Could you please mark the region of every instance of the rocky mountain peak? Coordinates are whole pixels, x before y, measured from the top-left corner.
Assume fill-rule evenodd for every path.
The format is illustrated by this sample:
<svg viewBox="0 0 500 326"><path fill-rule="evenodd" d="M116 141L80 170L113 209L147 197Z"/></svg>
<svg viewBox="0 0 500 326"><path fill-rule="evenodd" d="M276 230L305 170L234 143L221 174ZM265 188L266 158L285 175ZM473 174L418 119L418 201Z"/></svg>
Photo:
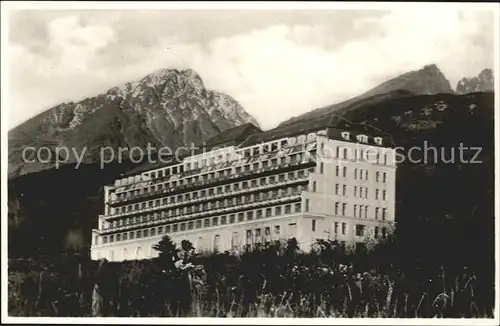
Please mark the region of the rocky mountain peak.
<svg viewBox="0 0 500 326"><path fill-rule="evenodd" d="M20 152L27 146L39 147L48 144L69 147L75 147L79 150L90 148L86 153L91 163L96 161L99 148L107 146L116 147L145 147L149 144L174 148L194 143L200 143L227 129L247 123L251 123L258 126L258 122L244 110L236 100L226 94L206 89L202 79L193 69L160 69L137 80L114 87L103 93L77 102L62 103L42 113L13 129L9 133L9 167L17 170L22 165L25 173L38 171L43 168L34 164L27 166L20 161Z"/></svg>
<svg viewBox="0 0 500 326"><path fill-rule="evenodd" d="M450 83L438 67L434 64L429 64L418 70L410 71L408 72L393 78L379 85L362 95L365 96L371 96L397 90L406 90L416 94L427 94L450 93L454 93Z"/></svg>
<svg viewBox="0 0 500 326"><path fill-rule="evenodd" d="M477 76L469 78L463 77L457 84L456 89L456 93L461 94L476 92L489 92L494 91L494 78L493 71L487 68L481 71Z"/></svg>

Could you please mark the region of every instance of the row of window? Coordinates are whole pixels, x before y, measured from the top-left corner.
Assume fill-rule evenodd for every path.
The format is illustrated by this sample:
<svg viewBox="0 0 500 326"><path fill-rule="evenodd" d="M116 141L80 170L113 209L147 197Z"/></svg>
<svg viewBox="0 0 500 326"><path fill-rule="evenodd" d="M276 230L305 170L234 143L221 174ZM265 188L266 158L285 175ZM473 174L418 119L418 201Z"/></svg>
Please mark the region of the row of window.
<svg viewBox="0 0 500 326"><path fill-rule="evenodd" d="M379 164L387 165L389 157L391 154L391 152L387 151L385 153L381 153L377 150L373 148L368 148L365 150L361 148L354 148L342 146L336 146L335 157L339 159L361 161L366 161L374 163ZM373 161L373 156L376 158Z"/></svg>
<svg viewBox="0 0 500 326"><path fill-rule="evenodd" d="M375 238L382 236L382 238L386 238L387 234L387 230L386 227L382 227L376 226L374 228L374 234L373 234ZM359 237L361 237L365 236L366 226L362 224L356 224L355 229L355 235Z"/></svg>
<svg viewBox="0 0 500 326"><path fill-rule="evenodd" d="M354 170L354 178L357 179L369 181L369 175L368 170L359 169L359 171L356 167ZM335 171L335 176L340 177L347 177L347 167L345 166L340 167L342 166L337 165ZM386 183L387 181L387 173L385 172L381 173L378 171L376 171L375 176L375 181L377 182L381 182Z"/></svg>
<svg viewBox="0 0 500 326"><path fill-rule="evenodd" d="M116 219L109 225L104 223L104 228L110 226L115 227L132 224L147 222L155 220L205 212L215 209L223 209L245 204L249 204L299 195L306 188L305 184L300 186L290 187L284 189L274 190L247 195L239 197L234 197L223 200L217 200L198 205L185 206L182 208L166 209L152 213L139 215L125 218Z"/></svg>
<svg viewBox="0 0 500 326"><path fill-rule="evenodd" d="M360 169L355 168L354 171L354 179L358 179L359 178L361 180L368 180L368 170Z"/></svg>
<svg viewBox="0 0 500 326"><path fill-rule="evenodd" d="M103 236L103 243L121 241L159 235L162 234L181 232L188 230L198 229L212 227L221 225L232 224L238 222L253 221L251 220L296 213L301 212L302 207L300 202L293 204L289 204L271 207L232 214L225 215L191 221L170 224L163 226L152 227L139 230L121 233L107 236Z"/></svg>
<svg viewBox="0 0 500 326"><path fill-rule="evenodd" d="M293 186L270 191L244 195L240 196L206 202L202 204L184 206L175 208L158 210L153 213L146 214L138 216L116 219L112 222L114 227L128 224L141 223L143 219L146 221L159 219L162 218L173 217L209 211L215 209L220 209L232 207L237 205L248 204L259 202L263 202L269 200L273 200L290 196L295 196L306 190L306 185L300 185L298 186Z"/></svg>
<svg viewBox="0 0 500 326"><path fill-rule="evenodd" d="M358 186L353 186L353 193L354 197L368 199L368 187ZM336 183L335 186L335 195L347 196L347 185L343 185ZM317 182L313 181L311 185L311 191L316 193L317 189ZM375 189L375 200L379 200L380 195L379 197L380 192L379 189ZM386 190L382 190L382 200L386 201L387 197L387 194Z"/></svg>
<svg viewBox="0 0 500 326"><path fill-rule="evenodd" d="M353 193L354 197L358 198L362 198L367 199L368 197L368 189L367 187L359 186L354 186L353 189ZM359 192L358 190L359 188Z"/></svg>
<svg viewBox="0 0 500 326"><path fill-rule="evenodd" d="M362 205L354 204L353 207L352 216L357 217L368 218L373 217L369 215L370 210L370 206L366 205ZM340 202L335 202L334 208L334 212L336 216L348 216L347 213L348 204ZM373 211L374 213L373 218L377 219L382 218L380 219L385 220L389 217L387 208L375 207Z"/></svg>
<svg viewBox="0 0 500 326"><path fill-rule="evenodd" d="M314 171L314 167L309 169L303 169L286 173L239 182L237 182L223 186L214 187L196 191L187 192L182 194L166 197L159 199L146 201L139 203L132 204L110 209L111 214L116 214L129 212L147 209L164 205L172 205L193 200L204 199L208 196L227 195L244 190L260 187L271 186L279 183L283 183L294 180L306 178L310 172Z"/></svg>
<svg viewBox="0 0 500 326"><path fill-rule="evenodd" d="M163 178L185 172L199 169L216 164L216 163L231 162L234 154L238 155L239 154L244 157L248 157L259 154L263 154L267 152L272 152L278 150L287 146L288 141L285 138L284 140L274 141L271 143L263 145L257 145L231 153L215 154L211 157L204 158L198 161L187 162L165 168L161 170L157 170L143 173L143 176L149 179L154 179ZM115 186L119 186L129 184L140 181L140 176L136 176L136 178L132 177L116 181ZM210 153L206 154L210 156Z"/></svg>
<svg viewBox="0 0 500 326"><path fill-rule="evenodd" d="M338 222L334 222L334 234L339 234L346 235L348 232L348 227L347 223L343 222L342 223ZM359 237L365 236L366 225L362 224L356 224L355 227L355 235ZM376 226L374 228L374 236L377 237L381 234L384 239L387 235L387 231L386 227L382 227ZM339 227L340 225L341 229L339 231Z"/></svg>
<svg viewBox="0 0 500 326"><path fill-rule="evenodd" d="M259 170L262 168L275 167L294 162L302 162L304 155L301 153L295 155L295 159L290 159L290 156L283 157L255 163L237 167L231 167L220 171L212 172L182 179L164 182L153 185L146 186L132 190L123 191L112 195L112 200L116 199L120 201L132 197L168 189L172 189L181 186L194 185L201 182L211 182L221 177L228 177L236 174L245 173L249 173L253 171ZM277 163L279 159L280 164Z"/></svg>

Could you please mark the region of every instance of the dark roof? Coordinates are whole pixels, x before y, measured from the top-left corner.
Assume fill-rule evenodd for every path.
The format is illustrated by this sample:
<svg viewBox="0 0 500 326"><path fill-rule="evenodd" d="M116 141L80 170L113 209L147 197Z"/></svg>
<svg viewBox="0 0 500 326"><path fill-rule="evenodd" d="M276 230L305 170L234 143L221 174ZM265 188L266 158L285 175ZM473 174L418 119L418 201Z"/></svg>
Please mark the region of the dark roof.
<svg viewBox="0 0 500 326"><path fill-rule="evenodd" d="M181 162L176 162L174 157L172 157L172 162L168 163L166 158L163 159L163 163L162 161L152 162L147 162L143 163L132 169L121 174L121 177L125 177L132 176L148 171L160 168L166 167L180 163Z"/></svg>
<svg viewBox="0 0 500 326"><path fill-rule="evenodd" d="M211 147L229 142L230 141L242 142L251 135L254 134L262 133L263 131L252 123L247 123L242 125L231 128L221 132L220 133L204 142L204 147Z"/></svg>
<svg viewBox="0 0 500 326"><path fill-rule="evenodd" d="M288 137L304 133L311 132L323 129L330 125L330 118L318 117L320 118L316 118L304 121L297 121L283 126L279 126L275 128L259 134L255 134L250 136L241 146L243 147L269 141L276 139Z"/></svg>
<svg viewBox="0 0 500 326"><path fill-rule="evenodd" d="M317 117L306 120L300 120L260 133L251 135L239 146L244 147L277 139L295 136L301 134L318 131L324 129L328 129L328 135L332 138L337 138L341 131L349 131L355 133L363 133L369 136L380 136L386 141L392 143L392 137L384 132L370 125L353 123L344 119L336 113L328 113Z"/></svg>

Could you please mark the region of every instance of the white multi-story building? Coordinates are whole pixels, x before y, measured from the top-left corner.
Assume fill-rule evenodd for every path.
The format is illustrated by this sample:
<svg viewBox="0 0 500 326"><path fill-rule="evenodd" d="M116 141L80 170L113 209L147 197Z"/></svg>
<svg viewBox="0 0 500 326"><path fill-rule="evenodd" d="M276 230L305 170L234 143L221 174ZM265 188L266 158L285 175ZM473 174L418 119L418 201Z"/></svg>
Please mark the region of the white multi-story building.
<svg viewBox="0 0 500 326"><path fill-rule="evenodd" d="M393 230L395 210L395 183L396 169L394 151L387 142L391 139L347 130L339 130L320 123L306 128L283 128L266 132L256 132L239 144L226 144L221 148L184 158L182 162L142 172L117 180L114 185L105 187L105 212L98 219L98 229L93 230L91 253L93 259L105 258L112 261L149 258L158 254L153 248L166 233L178 244L184 239L190 240L197 250L238 250L244 246L295 237L303 250L309 250L316 239L337 240L343 244L360 244L371 238L384 237Z"/></svg>

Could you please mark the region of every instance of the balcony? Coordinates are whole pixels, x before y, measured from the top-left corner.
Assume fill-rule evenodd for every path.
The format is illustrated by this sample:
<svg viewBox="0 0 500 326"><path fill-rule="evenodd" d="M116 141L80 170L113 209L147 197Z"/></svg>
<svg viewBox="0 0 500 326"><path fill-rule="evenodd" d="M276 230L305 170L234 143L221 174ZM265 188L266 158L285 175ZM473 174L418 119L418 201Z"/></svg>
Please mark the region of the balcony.
<svg viewBox="0 0 500 326"><path fill-rule="evenodd" d="M296 201L301 200L301 195L302 191L295 191L290 194L286 194L281 196L277 195L271 196L266 199L256 199L250 203L240 204L236 203L231 203L219 208L213 208L205 211L189 214L182 213L171 216L163 216L156 219L120 226L111 226L105 229L96 231L100 234L106 234L124 230L133 230L144 227L152 227L159 224L163 224L167 221L171 223L179 221L188 221L193 219L204 218L221 215L222 214L230 214L253 209L264 208L270 206L274 206Z"/></svg>
<svg viewBox="0 0 500 326"><path fill-rule="evenodd" d="M134 187L146 182L150 185L156 185L162 182L166 182L172 179L179 180L196 175L200 175L212 173L217 173L233 167L242 169L246 165L250 166L250 163L272 160L276 160L277 161L289 155L296 155L296 154L309 152L314 155L317 144L315 139L299 144L297 144L267 153L258 153L252 156L246 157L242 157L241 159L228 162L224 162L212 165L184 171L176 174L154 178L149 180L144 180L131 184L118 187L119 188L124 188L125 190L116 193L121 193L131 189L137 189L141 187ZM237 153L242 151L238 150Z"/></svg>
<svg viewBox="0 0 500 326"><path fill-rule="evenodd" d="M202 189L211 186L216 186L226 184L243 180L251 175L261 177L274 174L273 172L279 169L284 172L287 172L298 168L302 166L306 167L315 165L315 161L313 157L312 159L299 161L297 160L293 160L284 165L276 165L267 167L263 167L257 170L244 171L242 172L229 175L223 175L207 181L199 181L189 184L184 184L177 187L154 191L136 195L128 196L127 198L117 199L108 201L107 205L114 206L121 204L134 203L146 198L154 199L166 195L172 195L185 192L188 189Z"/></svg>
<svg viewBox="0 0 500 326"><path fill-rule="evenodd" d="M163 204L148 208L136 210L104 216L103 217L107 220L125 216L129 216L140 215L138 214L153 212L165 209L174 209L180 207L187 206L185 205L201 204L208 201L225 199L226 198L246 194L250 194L260 192L264 190L282 187L292 185L298 183L303 183L307 182L309 173L306 172L302 177L297 177L289 178L283 181L276 181L273 183L263 185L259 185L236 191L232 191L228 193L223 193L219 195L209 195L202 197L193 198L186 201Z"/></svg>

